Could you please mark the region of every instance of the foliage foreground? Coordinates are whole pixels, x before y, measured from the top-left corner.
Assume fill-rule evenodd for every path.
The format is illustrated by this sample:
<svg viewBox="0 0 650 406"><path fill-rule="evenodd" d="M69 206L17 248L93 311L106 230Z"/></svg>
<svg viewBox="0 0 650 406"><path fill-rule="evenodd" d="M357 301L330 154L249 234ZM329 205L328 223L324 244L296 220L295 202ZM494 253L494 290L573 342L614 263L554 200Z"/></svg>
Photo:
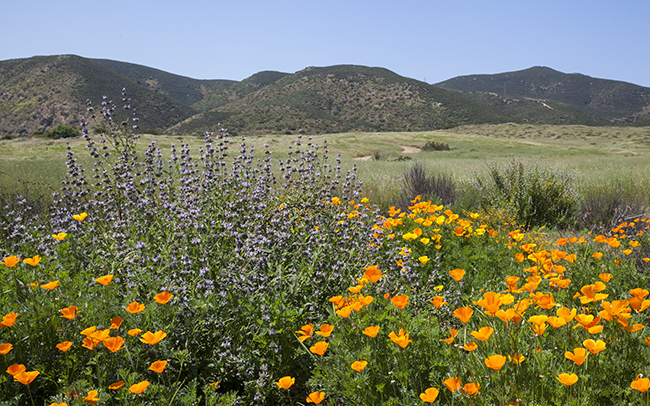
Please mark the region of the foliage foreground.
<svg viewBox="0 0 650 406"><path fill-rule="evenodd" d="M649 404L650 338L644 325L650 304L647 280L650 218L641 218L622 224L605 234L550 238L537 231L524 231L502 212L462 213L416 198L406 212L395 208L383 214L365 198L353 170L343 174L339 162L330 165L327 147L297 141L286 159L276 161L267 152L257 159L242 139L237 156L227 165L228 136L208 134L197 158L183 145L166 161L153 143L142 157L135 154L135 139L111 121L115 107L105 100L101 112L112 127L95 141L84 131L94 163L89 180L70 150L62 191L49 211L36 214L20 200L3 212L0 275L0 405L166 404L199 405L269 404L392 405L429 403L491 405L598 405Z"/></svg>

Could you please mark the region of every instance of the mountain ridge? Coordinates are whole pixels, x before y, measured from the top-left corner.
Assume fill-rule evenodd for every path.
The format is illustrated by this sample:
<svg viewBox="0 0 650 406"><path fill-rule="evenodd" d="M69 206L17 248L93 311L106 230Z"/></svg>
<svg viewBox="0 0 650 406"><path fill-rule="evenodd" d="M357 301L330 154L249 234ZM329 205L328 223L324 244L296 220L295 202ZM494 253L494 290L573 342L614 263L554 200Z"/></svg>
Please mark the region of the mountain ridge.
<svg viewBox="0 0 650 406"><path fill-rule="evenodd" d="M215 130L219 122L236 132L251 134L260 133L288 133L300 130L312 133L351 131L427 130L466 124L511 122L554 124L619 125L650 125L650 88L614 80L593 78L579 73L566 74L544 66L503 73L458 76L433 85L403 76L384 68L356 65L312 66L293 73L261 71L241 81L195 79L136 64L104 59L93 59L72 55L54 55L0 61L0 135L16 136L48 131L59 123L76 125L85 114L86 99L100 104L103 94L118 100L122 88L126 88L139 117L142 130L166 131L176 134L194 134Z"/></svg>

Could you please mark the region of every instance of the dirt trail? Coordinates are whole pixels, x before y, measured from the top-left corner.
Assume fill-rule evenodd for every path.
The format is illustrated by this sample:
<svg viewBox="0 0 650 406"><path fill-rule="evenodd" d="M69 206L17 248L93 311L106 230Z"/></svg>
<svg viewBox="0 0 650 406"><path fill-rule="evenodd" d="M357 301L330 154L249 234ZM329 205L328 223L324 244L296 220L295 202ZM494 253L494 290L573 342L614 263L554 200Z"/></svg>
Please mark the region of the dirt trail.
<svg viewBox="0 0 650 406"><path fill-rule="evenodd" d="M402 146L400 144L400 147L404 150L401 152L410 154L417 153L421 152L421 149L416 147Z"/></svg>
<svg viewBox="0 0 650 406"><path fill-rule="evenodd" d="M416 147L404 146L399 145L399 147L403 149L402 153L411 154L413 154L421 152L421 149ZM354 160L361 161L367 161L373 158L372 154L367 156L353 158Z"/></svg>

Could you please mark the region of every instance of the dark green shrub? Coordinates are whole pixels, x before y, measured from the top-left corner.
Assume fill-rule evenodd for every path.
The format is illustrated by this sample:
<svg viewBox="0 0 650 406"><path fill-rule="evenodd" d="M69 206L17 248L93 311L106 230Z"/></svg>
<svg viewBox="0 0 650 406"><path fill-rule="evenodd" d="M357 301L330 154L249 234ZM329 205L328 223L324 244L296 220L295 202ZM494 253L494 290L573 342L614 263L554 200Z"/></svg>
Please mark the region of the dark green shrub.
<svg viewBox="0 0 650 406"><path fill-rule="evenodd" d="M47 137L55 139L77 137L81 136L81 132L75 128L62 124L58 124L58 126L47 133Z"/></svg>
<svg viewBox="0 0 650 406"><path fill-rule="evenodd" d="M434 141L428 141L422 148L422 150L427 151L444 151L451 150L451 149L448 144L447 144L440 142L441 143Z"/></svg>
<svg viewBox="0 0 650 406"><path fill-rule="evenodd" d="M404 182L400 206L404 207L408 207L416 196L421 196L423 200L441 201L445 206L454 203L458 194L456 187L451 178L444 174L427 173L425 168L421 163L417 162L404 175Z"/></svg>
<svg viewBox="0 0 650 406"><path fill-rule="evenodd" d="M481 195L481 206L485 209L490 207L505 210L511 213L521 225L527 229L531 227L547 226L555 228L565 228L574 224L578 203L578 199L574 186L574 177L559 170L551 170L529 162L513 158L505 168L501 169L495 165L489 168L489 177L485 179L477 179L475 183Z"/></svg>

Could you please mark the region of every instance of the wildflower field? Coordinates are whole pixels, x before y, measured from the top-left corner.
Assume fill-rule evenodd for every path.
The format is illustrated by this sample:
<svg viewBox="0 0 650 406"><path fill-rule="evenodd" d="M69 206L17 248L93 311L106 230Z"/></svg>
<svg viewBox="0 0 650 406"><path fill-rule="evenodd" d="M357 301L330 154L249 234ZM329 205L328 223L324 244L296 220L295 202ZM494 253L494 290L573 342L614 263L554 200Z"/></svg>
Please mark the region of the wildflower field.
<svg viewBox="0 0 650 406"><path fill-rule="evenodd" d="M85 124L84 135L92 165L81 165L74 150L68 150L66 177L50 208L37 210L20 197L4 206L0 220L0 405L363 405L647 405L650 401L650 333L646 327L650 311L648 276L650 269L650 216L634 216L609 228L553 228L552 218L567 219L565 205L545 218L543 225L521 222L521 207L483 204L470 211L447 206L434 199L412 196L409 202L382 210L367 197L354 169L343 171L339 156L330 157L329 146L298 138L286 156L277 159L267 150L255 151L242 138L234 147L226 134L207 134L199 151L173 146L167 159L153 142L142 155L136 152L136 137L114 118L115 106L106 100L97 114L110 125L106 133L91 137Z"/></svg>

